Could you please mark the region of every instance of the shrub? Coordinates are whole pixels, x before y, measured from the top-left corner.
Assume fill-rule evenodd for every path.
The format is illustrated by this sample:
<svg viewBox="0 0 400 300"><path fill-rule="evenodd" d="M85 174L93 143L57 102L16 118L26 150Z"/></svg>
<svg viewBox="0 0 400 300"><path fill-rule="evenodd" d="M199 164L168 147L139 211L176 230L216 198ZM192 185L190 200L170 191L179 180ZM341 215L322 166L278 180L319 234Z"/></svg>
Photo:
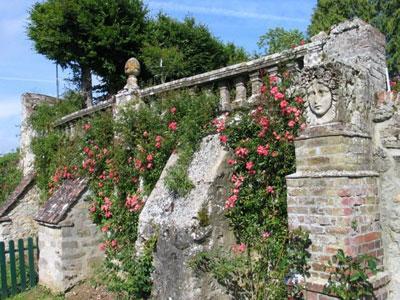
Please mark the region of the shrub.
<svg viewBox="0 0 400 300"><path fill-rule="evenodd" d="M10 153L0 156L0 203L4 202L7 198L14 190L19 183L22 177L22 173L18 166L19 162L19 151Z"/></svg>

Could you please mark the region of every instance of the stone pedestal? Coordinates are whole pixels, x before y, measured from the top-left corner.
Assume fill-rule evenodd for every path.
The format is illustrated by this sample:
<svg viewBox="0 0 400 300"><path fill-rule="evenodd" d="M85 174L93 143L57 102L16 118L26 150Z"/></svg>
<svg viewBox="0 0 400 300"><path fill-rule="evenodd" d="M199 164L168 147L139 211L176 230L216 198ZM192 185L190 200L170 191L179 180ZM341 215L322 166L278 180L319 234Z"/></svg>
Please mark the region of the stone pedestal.
<svg viewBox="0 0 400 300"><path fill-rule="evenodd" d="M355 257L362 254L367 254L377 257L382 268L384 254L381 234L378 185L378 174L371 169L371 139L368 135L347 130L340 122L309 127L295 142L296 150L296 161L297 173L287 176L288 196L288 207L289 225L291 229L300 227L309 232L312 241L310 278L307 287L309 291L307 299L330 299L320 294L329 276L324 268L338 249L343 249L347 255ZM387 282L387 276L380 274L379 280Z"/></svg>
<svg viewBox="0 0 400 300"><path fill-rule="evenodd" d="M365 254L377 257L381 268L384 264L384 254L382 225L380 213L380 200L379 175L372 166L372 157L374 149L373 124L371 114L375 92L385 86L385 78L382 66L386 65L382 53L384 49L384 40L382 35L371 26L357 19L352 22L345 22L332 29L328 36L320 36L325 42L321 55L308 56L305 60L305 67L300 75L300 85L303 89L306 102L306 115L308 127L295 141L296 155L296 173L287 177L288 197L288 220L291 229L300 227L308 231L312 240L310 268L311 277L307 280L306 291L306 299L335 299L322 293L329 275L325 270L327 263L339 249L343 249L346 254L354 257ZM374 286L378 299L387 299L388 295L386 289L389 279L387 273L381 272L370 280Z"/></svg>

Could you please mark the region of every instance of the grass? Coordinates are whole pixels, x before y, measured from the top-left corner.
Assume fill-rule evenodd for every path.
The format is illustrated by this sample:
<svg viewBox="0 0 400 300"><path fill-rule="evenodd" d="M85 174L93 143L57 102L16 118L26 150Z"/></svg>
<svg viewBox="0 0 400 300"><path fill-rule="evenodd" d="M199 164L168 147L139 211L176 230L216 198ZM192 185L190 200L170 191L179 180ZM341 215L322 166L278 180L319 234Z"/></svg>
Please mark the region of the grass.
<svg viewBox="0 0 400 300"><path fill-rule="evenodd" d="M14 300L63 300L66 298L62 295L58 295L54 294L48 289L42 286L37 286L25 292L9 298L7 299Z"/></svg>

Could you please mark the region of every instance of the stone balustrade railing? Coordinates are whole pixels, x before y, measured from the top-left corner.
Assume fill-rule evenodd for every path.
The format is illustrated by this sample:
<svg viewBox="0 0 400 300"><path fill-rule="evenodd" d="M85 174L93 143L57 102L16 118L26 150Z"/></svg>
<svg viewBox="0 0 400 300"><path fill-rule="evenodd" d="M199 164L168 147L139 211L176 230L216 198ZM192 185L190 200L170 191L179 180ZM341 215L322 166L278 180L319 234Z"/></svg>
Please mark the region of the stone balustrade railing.
<svg viewBox="0 0 400 300"><path fill-rule="evenodd" d="M304 60L315 57L315 54L321 52L323 44L323 40L318 40L311 43L289 50L241 63L200 74L145 88L139 89L137 94L143 99L170 91L186 88L201 87L207 88L214 87L218 87L220 96L220 107L221 111L225 111L239 107L245 104L246 101L255 103L260 93L260 89L262 82L260 75L260 70L264 70L265 74L274 74L278 71L278 66L286 64L290 68L297 68L301 69L304 65ZM73 124L78 120L86 117L96 112L111 108L116 103L116 96L112 96L108 100L65 116L57 121L54 125L64 127L67 131L73 131ZM249 83L251 87L251 95L247 95L247 86ZM234 89L235 99L230 99L231 89ZM125 90L120 91L124 94L133 90Z"/></svg>

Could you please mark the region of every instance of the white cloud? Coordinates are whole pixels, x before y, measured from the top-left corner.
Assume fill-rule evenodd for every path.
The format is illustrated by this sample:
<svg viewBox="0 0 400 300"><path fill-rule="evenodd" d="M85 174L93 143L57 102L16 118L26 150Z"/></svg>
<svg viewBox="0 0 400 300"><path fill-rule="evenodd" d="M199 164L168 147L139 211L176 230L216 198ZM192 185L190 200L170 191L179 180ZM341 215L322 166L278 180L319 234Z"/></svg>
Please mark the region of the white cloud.
<svg viewBox="0 0 400 300"><path fill-rule="evenodd" d="M148 1L148 3L151 8L184 12L189 12L204 14L212 14L216 15L233 17L242 18L247 18L263 20L283 21L287 21L304 23L308 23L309 19L303 18L288 17L282 16L265 14L235 10L219 8L187 5L168 2Z"/></svg>
<svg viewBox="0 0 400 300"><path fill-rule="evenodd" d="M14 116L19 116L21 112L21 104L18 98L14 100L0 100L0 119L3 119L8 118Z"/></svg>

